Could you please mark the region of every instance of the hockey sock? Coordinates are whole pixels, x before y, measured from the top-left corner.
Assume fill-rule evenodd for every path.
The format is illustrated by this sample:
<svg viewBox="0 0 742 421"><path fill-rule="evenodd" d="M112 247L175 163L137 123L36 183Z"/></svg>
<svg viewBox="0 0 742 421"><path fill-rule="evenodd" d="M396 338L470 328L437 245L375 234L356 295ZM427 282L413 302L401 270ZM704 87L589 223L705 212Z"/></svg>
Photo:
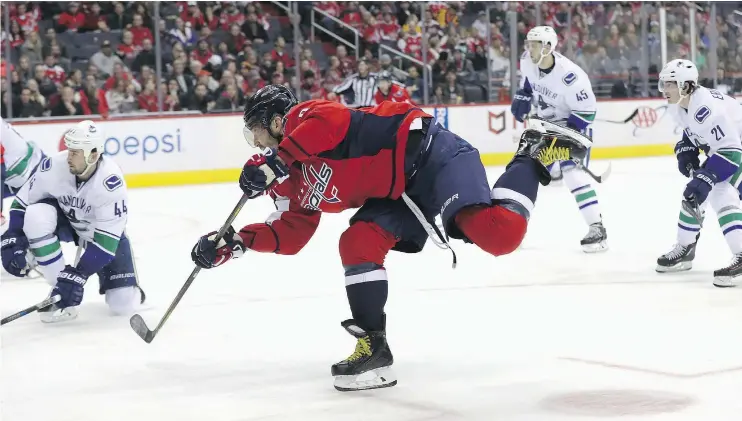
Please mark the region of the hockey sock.
<svg viewBox="0 0 742 421"><path fill-rule="evenodd" d="M735 254L742 252L742 209L736 206L728 206L721 209L717 212L718 221L726 241L732 253Z"/></svg>
<svg viewBox="0 0 742 421"><path fill-rule="evenodd" d="M473 206L462 209L455 217L456 225L468 239L485 251L496 256L508 254L514 251L521 243L526 233L527 227L527 221L524 216L512 210L507 206L496 205L488 207Z"/></svg>
<svg viewBox="0 0 742 421"><path fill-rule="evenodd" d="M53 234L38 238L29 238L30 250L35 257L39 265L39 269L48 283L52 286L56 285L58 273L63 270L65 266L65 261L63 257L61 246L57 236Z"/></svg>
<svg viewBox="0 0 742 421"><path fill-rule="evenodd" d="M376 270L356 275L349 275L346 270L346 291L353 319L358 323L358 326L368 331L376 331L384 329L383 316L388 294L388 282L386 278L386 271L382 268ZM356 283L347 284L356 280Z"/></svg>
<svg viewBox="0 0 742 421"><path fill-rule="evenodd" d="M339 248L342 262L345 270L345 277L346 291L353 318L361 328L369 331L384 330L384 308L388 294L388 284L386 271L383 266L386 255L397 242L396 237L375 223L363 221L354 222L341 236Z"/></svg>
<svg viewBox="0 0 742 421"><path fill-rule="evenodd" d="M530 214L534 208L539 186L539 180L538 175L539 171L538 164L531 158L523 156L518 156L509 164L505 171L496 182L491 193L491 197L496 203L500 202L512 211L522 215L526 220L530 218Z"/></svg>
<svg viewBox="0 0 742 421"><path fill-rule="evenodd" d="M602 222L602 218L597 195L591 184L591 179L584 171L580 170L572 163L562 164L562 171L565 184L570 190L576 201L578 207L586 223L589 225Z"/></svg>
<svg viewBox="0 0 742 421"><path fill-rule="evenodd" d="M679 215L677 237L677 243L681 245L686 246L694 243L701 228L699 221L688 213L684 211L682 206ZM719 215L719 221L723 228L722 219Z"/></svg>

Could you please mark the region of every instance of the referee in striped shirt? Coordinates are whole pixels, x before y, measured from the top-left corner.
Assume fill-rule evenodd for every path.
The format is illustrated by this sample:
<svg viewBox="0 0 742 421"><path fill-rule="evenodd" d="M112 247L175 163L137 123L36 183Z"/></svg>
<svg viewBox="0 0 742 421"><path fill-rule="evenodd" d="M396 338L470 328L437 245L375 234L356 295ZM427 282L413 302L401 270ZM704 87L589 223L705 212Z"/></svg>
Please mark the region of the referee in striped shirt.
<svg viewBox="0 0 742 421"><path fill-rule="evenodd" d="M375 101L374 97L377 87L377 75L374 73L370 73L368 63L364 60L358 61L358 73L353 74L344 80L343 83L335 87L333 92L339 95L343 95L349 91L353 91L353 99L352 103L349 107L375 106Z"/></svg>

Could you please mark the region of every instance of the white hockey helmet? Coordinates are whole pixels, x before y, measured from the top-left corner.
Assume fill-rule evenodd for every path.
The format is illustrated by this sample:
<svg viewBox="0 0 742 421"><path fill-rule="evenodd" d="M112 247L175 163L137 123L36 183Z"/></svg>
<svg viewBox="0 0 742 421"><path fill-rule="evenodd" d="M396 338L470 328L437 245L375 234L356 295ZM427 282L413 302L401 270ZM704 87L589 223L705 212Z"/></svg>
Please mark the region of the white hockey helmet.
<svg viewBox="0 0 742 421"><path fill-rule="evenodd" d="M676 59L667 63L662 69L659 75L658 88L660 92L664 92L664 82L676 82L678 89L681 98L687 95L682 93L687 82L691 82L696 85L698 84L699 73L697 67L692 61L684 59Z"/></svg>
<svg viewBox="0 0 742 421"><path fill-rule="evenodd" d="M537 64L539 64L543 58L554 52L558 43L558 38L554 29L549 26L538 26L531 29L527 34L526 41L536 41L542 43L542 47L541 56ZM543 53L543 49L549 49L546 54Z"/></svg>
<svg viewBox="0 0 742 421"><path fill-rule="evenodd" d="M65 133L64 138L65 146L69 149L83 150L86 162L92 164L89 160L89 156L94 149L99 153L99 155L103 153L105 141L105 137L101 129L91 120L85 120L80 122Z"/></svg>

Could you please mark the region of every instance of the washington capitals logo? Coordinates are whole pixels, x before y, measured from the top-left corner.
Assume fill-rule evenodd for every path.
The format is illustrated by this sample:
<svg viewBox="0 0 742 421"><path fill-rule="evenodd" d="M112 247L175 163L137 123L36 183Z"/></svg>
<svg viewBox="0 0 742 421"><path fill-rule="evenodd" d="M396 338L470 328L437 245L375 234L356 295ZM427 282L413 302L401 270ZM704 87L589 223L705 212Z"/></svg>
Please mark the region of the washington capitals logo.
<svg viewBox="0 0 742 421"><path fill-rule="evenodd" d="M302 168L303 177L309 190L307 194L302 201L302 206L306 208L319 211L322 202L334 204L341 201L338 197L338 190L336 186L330 187L330 181L332 177L333 171L326 163L323 163L318 172L313 165L303 165ZM328 192L330 195L328 198Z"/></svg>

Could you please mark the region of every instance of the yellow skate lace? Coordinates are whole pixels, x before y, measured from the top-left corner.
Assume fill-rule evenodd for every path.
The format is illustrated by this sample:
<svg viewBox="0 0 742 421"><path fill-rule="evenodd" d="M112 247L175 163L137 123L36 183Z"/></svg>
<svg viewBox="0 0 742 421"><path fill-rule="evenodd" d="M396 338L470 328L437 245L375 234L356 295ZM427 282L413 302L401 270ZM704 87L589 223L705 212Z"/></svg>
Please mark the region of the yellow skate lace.
<svg viewBox="0 0 742 421"><path fill-rule="evenodd" d="M371 356L370 339L367 335L363 337L358 339L357 342L356 347L354 351L347 359L349 361L354 361L361 358L365 356Z"/></svg>
<svg viewBox="0 0 742 421"><path fill-rule="evenodd" d="M555 145L558 137L554 137L549 148L540 150L538 154L537 159L545 165L549 165L557 161L566 161L570 159L569 153L569 149L565 147L555 147Z"/></svg>

